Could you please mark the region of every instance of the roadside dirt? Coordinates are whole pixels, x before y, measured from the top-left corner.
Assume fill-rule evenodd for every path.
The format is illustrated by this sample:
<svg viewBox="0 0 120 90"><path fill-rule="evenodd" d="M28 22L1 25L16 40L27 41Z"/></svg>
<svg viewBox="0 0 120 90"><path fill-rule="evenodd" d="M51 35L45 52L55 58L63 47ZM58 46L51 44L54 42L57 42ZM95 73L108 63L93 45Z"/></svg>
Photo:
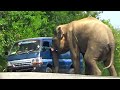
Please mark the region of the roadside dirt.
<svg viewBox="0 0 120 90"><path fill-rule="evenodd" d="M0 75L0 79L120 79L120 77L105 76L91 76L87 75L73 74L68 74L54 73L48 73L34 72L1 72Z"/></svg>

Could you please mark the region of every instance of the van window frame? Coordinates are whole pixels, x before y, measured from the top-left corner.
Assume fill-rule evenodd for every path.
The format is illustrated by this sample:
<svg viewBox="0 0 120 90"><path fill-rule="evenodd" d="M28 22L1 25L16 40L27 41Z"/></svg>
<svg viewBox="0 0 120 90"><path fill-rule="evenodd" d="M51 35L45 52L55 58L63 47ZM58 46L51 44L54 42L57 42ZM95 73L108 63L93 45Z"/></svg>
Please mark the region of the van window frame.
<svg viewBox="0 0 120 90"><path fill-rule="evenodd" d="M52 59L52 55L51 51L47 52L46 54L48 53L50 54L47 54L51 56L47 56L50 58L46 58L45 54L43 54L41 53L44 53L49 50L50 50L50 48L52 44L52 39L42 39L41 42L41 48L40 53L40 57L42 57L42 59ZM44 42L49 42L49 46L48 48L47 46L45 51L41 49L45 49L44 48L43 46Z"/></svg>
<svg viewBox="0 0 120 90"><path fill-rule="evenodd" d="M11 53L11 52L15 44L19 44L20 42L33 41L39 41L39 45L41 46L41 40L37 39L29 39L27 40L23 40L15 42L10 49L9 53L7 54L10 55L14 55L12 54ZM40 51L40 47L39 50L37 51Z"/></svg>

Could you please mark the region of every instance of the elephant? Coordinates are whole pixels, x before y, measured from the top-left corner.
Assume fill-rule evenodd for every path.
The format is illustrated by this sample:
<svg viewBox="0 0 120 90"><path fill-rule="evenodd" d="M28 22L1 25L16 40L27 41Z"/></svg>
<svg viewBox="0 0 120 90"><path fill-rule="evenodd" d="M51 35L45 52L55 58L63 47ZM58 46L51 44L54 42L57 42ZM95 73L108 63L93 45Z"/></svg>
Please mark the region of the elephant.
<svg viewBox="0 0 120 90"><path fill-rule="evenodd" d="M80 58L80 54L81 52L84 58L85 66L85 75L95 75L99 76L103 74L102 73L97 64L97 62L103 62L104 66L103 70L107 68L111 76L117 76L117 73L115 69L114 62L114 58L115 42L113 34L111 29L105 24L96 18L92 17L87 17L79 20L75 20L71 22L66 24L58 25L55 30L53 38L53 44L52 49L54 68L54 72L57 73L59 72L59 65L58 58L61 53L64 53L70 50L71 58L74 66L74 70L75 74L80 74L80 64L79 62Z"/></svg>

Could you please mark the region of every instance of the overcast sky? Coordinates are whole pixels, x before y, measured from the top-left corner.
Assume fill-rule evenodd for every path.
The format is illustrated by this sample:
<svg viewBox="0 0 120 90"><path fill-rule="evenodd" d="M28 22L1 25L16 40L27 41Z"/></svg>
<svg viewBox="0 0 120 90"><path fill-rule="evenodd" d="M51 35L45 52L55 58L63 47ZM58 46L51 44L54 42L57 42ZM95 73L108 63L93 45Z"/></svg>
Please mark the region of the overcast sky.
<svg viewBox="0 0 120 90"><path fill-rule="evenodd" d="M111 24L116 27L119 27L120 29L120 11L103 11L102 15L101 13L100 15L101 19L110 19Z"/></svg>

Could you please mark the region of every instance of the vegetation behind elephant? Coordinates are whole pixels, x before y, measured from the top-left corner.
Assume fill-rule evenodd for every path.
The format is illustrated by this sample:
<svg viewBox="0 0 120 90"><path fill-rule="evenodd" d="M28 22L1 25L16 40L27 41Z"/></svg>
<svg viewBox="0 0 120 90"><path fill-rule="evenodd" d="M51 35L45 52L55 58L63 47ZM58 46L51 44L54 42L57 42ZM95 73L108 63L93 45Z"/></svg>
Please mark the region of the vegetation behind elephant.
<svg viewBox="0 0 120 90"><path fill-rule="evenodd" d="M108 68L110 75L115 76L117 76L116 70L115 69L113 60L114 58L114 54L115 44L114 37L112 33L112 30L106 25L97 19L92 17L86 17L88 18L83 18L83 19L70 22L70 23L57 26L54 34L53 43L53 49L54 47L53 56L53 63L54 61L55 72L57 72L59 71L59 67L58 58L59 54L64 53L70 50L71 55L74 67L75 72L76 74L80 73L80 64L79 62L80 58L80 54L78 53L82 53L84 57L85 63L85 74L88 75L101 75L101 72L96 63L96 61L103 61L105 68Z"/></svg>

